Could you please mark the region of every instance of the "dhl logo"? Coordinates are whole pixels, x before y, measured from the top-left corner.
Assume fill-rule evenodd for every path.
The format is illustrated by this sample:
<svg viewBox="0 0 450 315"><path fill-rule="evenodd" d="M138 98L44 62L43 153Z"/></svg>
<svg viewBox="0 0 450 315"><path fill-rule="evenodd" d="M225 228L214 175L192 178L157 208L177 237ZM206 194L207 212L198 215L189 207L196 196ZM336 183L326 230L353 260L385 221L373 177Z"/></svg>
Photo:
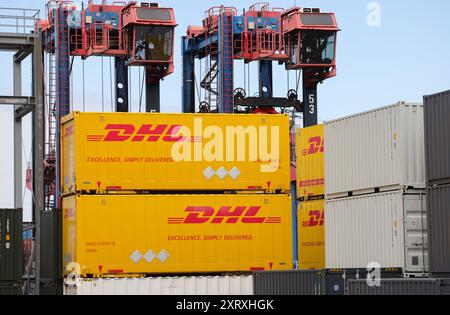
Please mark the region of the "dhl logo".
<svg viewBox="0 0 450 315"><path fill-rule="evenodd" d="M165 142L178 142L182 141L195 142L202 142L202 137L193 137L177 136L183 126L179 125L157 124L158 125L144 124L138 128L131 124L109 124L104 127L109 132L105 135L87 135L86 141L91 142L123 142L127 141L138 142L156 142L161 140Z"/></svg>
<svg viewBox="0 0 450 315"><path fill-rule="evenodd" d="M309 221L303 221L302 223L302 227L312 227L323 226L324 224L324 211L316 210L314 210L309 212Z"/></svg>
<svg viewBox="0 0 450 315"><path fill-rule="evenodd" d="M324 143L323 139L319 136L314 136L316 137L312 137L308 140L309 148L302 150L302 155L311 155L324 152Z"/></svg>
<svg viewBox="0 0 450 315"><path fill-rule="evenodd" d="M168 218L168 224L204 224L208 223L213 224L235 224L239 223L250 224L281 224L281 217L258 217L257 215L261 208L258 206L244 207L246 206L239 206L234 208L229 206L223 206L217 211L211 207L199 207L189 206L184 211L188 213L185 217L173 218Z"/></svg>

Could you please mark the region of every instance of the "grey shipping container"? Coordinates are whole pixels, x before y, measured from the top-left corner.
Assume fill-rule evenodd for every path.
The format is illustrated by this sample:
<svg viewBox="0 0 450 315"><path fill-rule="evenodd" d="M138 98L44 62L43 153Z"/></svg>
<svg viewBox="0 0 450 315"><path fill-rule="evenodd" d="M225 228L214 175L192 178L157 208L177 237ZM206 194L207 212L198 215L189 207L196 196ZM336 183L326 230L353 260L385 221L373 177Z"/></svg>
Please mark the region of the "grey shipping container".
<svg viewBox="0 0 450 315"><path fill-rule="evenodd" d="M86 278L80 279L76 286L68 282L64 284L64 295L142 295L172 295L181 296L190 295L203 296L207 295L230 296L250 296L254 294L253 287L253 277L250 273L245 275L215 276L162 276L131 278Z"/></svg>
<svg viewBox="0 0 450 315"><path fill-rule="evenodd" d="M324 271L320 270L316 271L310 270L312 271L268 271L256 272L253 274L254 292L255 295L271 295L275 296L286 295L321 295L325 294L325 286L326 288Z"/></svg>
<svg viewBox="0 0 450 315"><path fill-rule="evenodd" d="M0 281L9 281L13 282L17 281L21 281L22 277L23 264L22 221L22 209L0 209Z"/></svg>
<svg viewBox="0 0 450 315"><path fill-rule="evenodd" d="M41 279L45 282L51 282L62 279L62 225L61 210L57 209L46 212L42 212L41 217Z"/></svg>
<svg viewBox="0 0 450 315"><path fill-rule="evenodd" d="M369 286L366 280L348 280L346 294L349 295L447 295L450 293L449 289L450 279L438 279L424 278L422 279L382 279L378 286Z"/></svg>
<svg viewBox="0 0 450 315"><path fill-rule="evenodd" d="M325 225L326 269L346 269L363 268L374 261L382 268L398 268L403 269L405 275L413 274L422 276L427 274L429 269L428 254L426 212L426 201L425 190L410 190L405 192L399 191L386 192L331 200L327 200L325 206Z"/></svg>
<svg viewBox="0 0 450 315"><path fill-rule="evenodd" d="M253 277L254 295L270 295L274 296L287 295L345 295L345 285L347 279L366 279L368 273L367 269L337 269L333 270L306 270L284 271L268 271L254 272ZM394 278L401 277L402 273L402 269L383 269L381 272L381 278Z"/></svg>
<svg viewBox="0 0 450 315"><path fill-rule="evenodd" d="M346 289L346 282L349 280L367 279L368 274L368 270L364 268L359 269L328 269L326 272L326 290L325 288L326 295L345 295ZM401 278L403 273L401 269L393 268L387 269L383 268L380 272L380 276L382 279L389 278Z"/></svg>
<svg viewBox="0 0 450 315"><path fill-rule="evenodd" d="M450 185L442 185L444 186L429 187L427 192L428 196L428 204L427 208L428 224L429 256L429 262L430 270L432 275L442 275L446 277L450 277Z"/></svg>
<svg viewBox="0 0 450 315"><path fill-rule="evenodd" d="M327 199L331 199L373 193L378 191L382 192L405 188L424 189L426 185L425 165L423 105L400 102L399 103L327 122L324 123L325 153L325 192Z"/></svg>
<svg viewBox="0 0 450 315"><path fill-rule="evenodd" d="M424 118L425 140L426 162L426 169L427 181L429 185L434 184L450 184L450 91L434 94L435 95L424 96Z"/></svg>

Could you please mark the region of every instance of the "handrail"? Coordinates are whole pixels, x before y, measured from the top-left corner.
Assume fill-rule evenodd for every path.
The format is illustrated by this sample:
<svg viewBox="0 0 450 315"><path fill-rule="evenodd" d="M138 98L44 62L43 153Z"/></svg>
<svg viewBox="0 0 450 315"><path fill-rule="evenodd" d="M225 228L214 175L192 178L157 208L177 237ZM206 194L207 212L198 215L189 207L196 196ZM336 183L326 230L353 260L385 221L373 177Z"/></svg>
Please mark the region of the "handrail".
<svg viewBox="0 0 450 315"><path fill-rule="evenodd" d="M288 17L293 14L297 13L302 8L298 7L295 7L291 8L282 13L281 17L283 18L281 19L284 19Z"/></svg>
<svg viewBox="0 0 450 315"><path fill-rule="evenodd" d="M276 7L272 8L273 13L274 12L277 12L282 13L286 11L286 9L281 7Z"/></svg>
<svg viewBox="0 0 450 315"><path fill-rule="evenodd" d="M36 23L39 19L40 10L21 8L14 8L0 7L0 31L5 32L22 34L29 33L33 31ZM32 20L32 24L28 23Z"/></svg>
<svg viewBox="0 0 450 315"><path fill-rule="evenodd" d="M58 8L62 8L68 10L76 10L76 5L74 1L70 0L49 0L46 4L45 6L46 10L46 15L50 24L53 24L54 19L53 12L55 10ZM63 7L66 6L68 7Z"/></svg>
<svg viewBox="0 0 450 315"><path fill-rule="evenodd" d="M62 8L68 10L76 10L76 5L74 1L67 0L63 0L61 1L57 1L59 8Z"/></svg>
<svg viewBox="0 0 450 315"><path fill-rule="evenodd" d="M248 11L269 11L270 7L270 3L268 2L259 2L257 3L256 3L251 6L250 6Z"/></svg>
<svg viewBox="0 0 450 315"><path fill-rule="evenodd" d="M104 6L110 5L117 6L121 6L125 7L127 5L126 1L113 1L111 5L110 3L112 2L109 0L102 0L101 5ZM94 4L93 0L89 0L88 2L88 6L90 6L94 5Z"/></svg>
<svg viewBox="0 0 450 315"><path fill-rule="evenodd" d="M230 13L234 16L237 15L237 8L233 7L220 6L216 6L212 7L206 11L205 12L206 19L212 16L218 15L222 13Z"/></svg>
<svg viewBox="0 0 450 315"><path fill-rule="evenodd" d="M21 8L16 8L4 7L0 7L0 10L18 11L34 12L35 14L32 16L34 17L38 17L40 11L37 9Z"/></svg>

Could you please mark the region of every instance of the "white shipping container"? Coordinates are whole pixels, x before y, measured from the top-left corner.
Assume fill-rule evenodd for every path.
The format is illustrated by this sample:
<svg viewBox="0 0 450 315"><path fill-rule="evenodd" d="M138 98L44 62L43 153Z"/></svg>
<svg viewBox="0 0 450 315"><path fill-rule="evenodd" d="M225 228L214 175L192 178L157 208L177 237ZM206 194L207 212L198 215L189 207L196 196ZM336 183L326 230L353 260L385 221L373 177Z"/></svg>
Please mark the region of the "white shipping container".
<svg viewBox="0 0 450 315"><path fill-rule="evenodd" d="M64 295L253 295L253 275L246 276L228 276L194 277L158 277L136 278L103 278L79 279L78 286L72 286L64 285Z"/></svg>
<svg viewBox="0 0 450 315"><path fill-rule="evenodd" d="M428 255L426 209L426 198L425 191L410 191L404 194L401 190L392 192L373 194L341 199L327 200L325 207L325 231L326 269L338 268L342 269L365 268L372 262L378 263L381 268L402 268L405 274L426 274L428 270Z"/></svg>
<svg viewBox="0 0 450 315"><path fill-rule="evenodd" d="M425 188L425 164L423 106L418 104L410 104L401 102L394 105L327 122L325 124L325 191L328 199L347 196L349 191L355 194L374 192L374 188L380 188L380 192L404 187Z"/></svg>

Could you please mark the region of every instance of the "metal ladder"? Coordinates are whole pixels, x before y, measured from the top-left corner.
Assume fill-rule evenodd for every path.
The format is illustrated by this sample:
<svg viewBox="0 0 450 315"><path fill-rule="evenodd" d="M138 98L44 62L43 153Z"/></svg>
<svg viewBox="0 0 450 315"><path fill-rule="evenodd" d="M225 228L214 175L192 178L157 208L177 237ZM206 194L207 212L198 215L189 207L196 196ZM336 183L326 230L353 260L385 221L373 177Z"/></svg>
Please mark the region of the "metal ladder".
<svg viewBox="0 0 450 315"><path fill-rule="evenodd" d="M234 113L234 98L233 91L234 87L233 78L233 64L234 60L233 39L233 14L229 11L225 11L221 13L222 19L221 36L222 42L218 44L221 45L221 60L219 72L221 88L220 111L222 113Z"/></svg>
<svg viewBox="0 0 450 315"><path fill-rule="evenodd" d="M60 119L70 112L70 62L69 49L70 51L69 42L69 30L67 22L68 11L64 9L58 9L59 20L57 26L58 47L57 47L57 79L56 83L57 97L57 117Z"/></svg>
<svg viewBox="0 0 450 315"><path fill-rule="evenodd" d="M60 152L60 124L62 117L70 113L70 54L69 29L67 20L69 12L68 7L62 6L57 11L58 18L55 26L56 28L57 43L56 52L57 59L56 66L57 79L56 82L56 111L55 136L56 140L55 151L55 167L54 172L55 176L54 187L50 186L54 192L54 200L56 207L60 206L61 181Z"/></svg>
<svg viewBox="0 0 450 315"><path fill-rule="evenodd" d="M209 92L209 99L210 107L211 111L216 112L218 111L218 101L219 96L218 85L218 71L217 74L213 80L211 82L211 90L215 92ZM215 60L213 61L217 63L217 60Z"/></svg>
<svg viewBox="0 0 450 315"><path fill-rule="evenodd" d="M49 56L49 85L48 102L49 106L48 121L48 134L47 153L44 163L44 207L47 212L57 207L59 186L60 178L58 160L59 162L59 146L60 148L59 129L60 119L70 112L70 75L69 30L67 22L68 12L66 5L71 5L71 2L61 2L56 10L55 23L55 53Z"/></svg>
<svg viewBox="0 0 450 315"><path fill-rule="evenodd" d="M218 73L218 63L217 59L213 60L210 56L210 59L206 61L209 70L202 80L200 84L201 88L205 89L207 92L205 98L208 102L211 111L217 110L217 98L219 94L217 87L218 87L217 81Z"/></svg>
<svg viewBox="0 0 450 315"><path fill-rule="evenodd" d="M56 207L55 196L55 182L53 176L50 175L48 171L50 165L54 165L56 149L56 92L57 94L56 87L57 72L56 65L56 55L50 52L48 63L48 71L49 75L48 82L48 115L47 120L48 124L47 135L46 151L44 174L44 211L50 211Z"/></svg>
<svg viewBox="0 0 450 315"><path fill-rule="evenodd" d="M54 54L49 54L49 72L48 95L48 102L49 106L48 119L48 137L47 150L47 154L51 155L54 154L56 146L56 63Z"/></svg>
<svg viewBox="0 0 450 315"><path fill-rule="evenodd" d="M110 49L109 30L109 26L106 24L100 22L96 22L91 25L90 32L90 46L94 53L98 53L105 52L109 49Z"/></svg>

